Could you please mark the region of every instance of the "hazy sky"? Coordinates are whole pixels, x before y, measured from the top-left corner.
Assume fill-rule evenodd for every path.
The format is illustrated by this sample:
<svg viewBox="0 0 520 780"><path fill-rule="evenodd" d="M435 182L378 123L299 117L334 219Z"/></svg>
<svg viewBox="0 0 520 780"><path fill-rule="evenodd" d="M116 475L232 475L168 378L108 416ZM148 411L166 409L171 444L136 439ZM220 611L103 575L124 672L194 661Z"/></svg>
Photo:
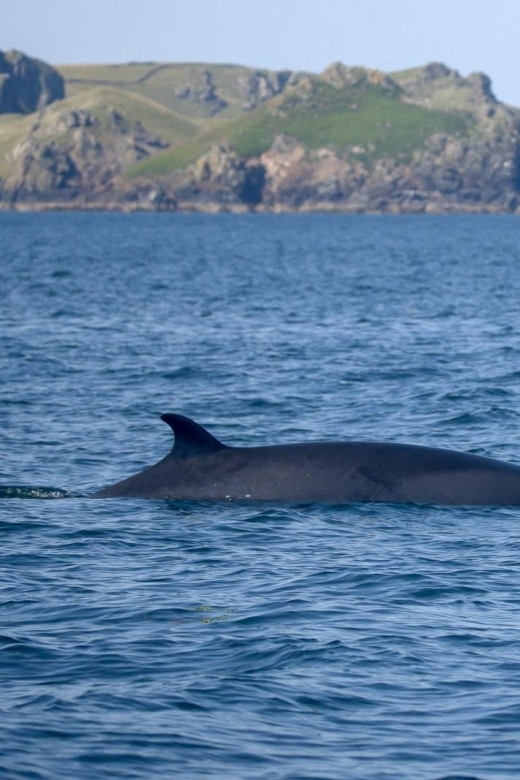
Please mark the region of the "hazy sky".
<svg viewBox="0 0 520 780"><path fill-rule="evenodd" d="M336 59L350 65L359 64L390 71L441 60L465 75L479 69L491 76L495 92L501 100L520 106L520 0L322 0L112 0L3 0L0 27L0 49L16 48L55 64L68 63L146 61L177 61L228 62L276 69L287 68L319 72Z"/></svg>

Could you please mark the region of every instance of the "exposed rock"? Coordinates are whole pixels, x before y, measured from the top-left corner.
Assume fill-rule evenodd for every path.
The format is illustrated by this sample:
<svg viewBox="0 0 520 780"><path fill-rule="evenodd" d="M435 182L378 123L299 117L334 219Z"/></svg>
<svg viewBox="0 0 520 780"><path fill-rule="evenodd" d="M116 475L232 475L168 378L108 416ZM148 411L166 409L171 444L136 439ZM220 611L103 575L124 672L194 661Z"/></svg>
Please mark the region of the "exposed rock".
<svg viewBox="0 0 520 780"><path fill-rule="evenodd" d="M183 100L187 100L191 99L192 92L191 87L187 85L182 85L184 86L179 87L174 90L174 95L178 98Z"/></svg>
<svg viewBox="0 0 520 780"><path fill-rule="evenodd" d="M442 63L431 63L423 67L412 71L398 81L410 100L419 105L423 105L430 108L454 108L471 111L480 117L492 116L499 104L491 88L491 81L488 76L482 73L474 73L465 78L457 71L449 68Z"/></svg>
<svg viewBox="0 0 520 780"><path fill-rule="evenodd" d="M220 204L241 204L252 206L260 202L265 178L264 167L255 160L249 162L238 157L227 144L215 144L182 174L175 180L175 190L178 200L186 202L214 202Z"/></svg>
<svg viewBox="0 0 520 780"><path fill-rule="evenodd" d="M476 72L471 74L467 77L466 81L474 90L477 97L484 101L495 105L498 102L492 90L491 79L485 74L481 72Z"/></svg>
<svg viewBox="0 0 520 780"><path fill-rule="evenodd" d="M57 117L55 123L49 123L44 131L39 123L35 124L32 129L34 133L39 129L43 132L47 132L47 134L51 134L55 132L61 133L81 127L92 127L98 124L97 120L86 110L80 109L60 113Z"/></svg>
<svg viewBox="0 0 520 780"><path fill-rule="evenodd" d="M258 158L240 159L228 145L215 146L190 167L189 172L178 176L174 186L184 207L190 204L237 204L246 202L245 192L249 192L248 204L262 210L402 211L412 213L428 211L512 211L520 205L520 133L509 127L502 134L470 140L443 133L434 134L428 141L425 149L416 151L407 162L386 158L372 160L361 152L367 151L354 146L341 155L331 148L310 150L302 143L288 136L278 136L270 149Z"/></svg>
<svg viewBox="0 0 520 780"><path fill-rule="evenodd" d="M384 89L391 91L395 91L399 89L397 83L388 75L378 70L364 68L359 66L349 67L340 62L335 62L326 69L320 76L323 80L339 89L341 88L350 87L362 88L367 85L376 85Z"/></svg>
<svg viewBox="0 0 520 780"><path fill-rule="evenodd" d="M204 69L201 74L202 78L202 84L196 92L196 99L201 102L215 104L217 101L221 107L226 105L224 101L220 100L216 94L216 91L210 71Z"/></svg>
<svg viewBox="0 0 520 780"><path fill-rule="evenodd" d="M508 203L510 208L513 201L518 201L520 166L520 146L518 138L511 135L499 143L495 140L482 138L471 142L444 134L437 134L427 141L426 150L421 154L415 153L413 169L416 179L426 192L435 192L456 202L486 205L499 202Z"/></svg>
<svg viewBox="0 0 520 780"><path fill-rule="evenodd" d="M110 186L98 201L105 207L114 207L129 211L134 210L157 211L177 211L177 203L174 193L167 183L160 184L151 177L142 177L129 179L122 177L115 177L112 181Z"/></svg>
<svg viewBox="0 0 520 780"><path fill-rule="evenodd" d="M55 199L73 198L88 193L88 197L94 197L110 187L113 179L128 167L159 148L167 146L157 137L147 132L139 122L131 125L125 116L109 106L104 106L97 116L85 110L79 110L45 113L32 127L28 134L16 146L10 155L15 165L15 173L5 181L4 190L10 193L11 201L36 198Z"/></svg>
<svg viewBox="0 0 520 780"><path fill-rule="evenodd" d="M174 90L174 94L177 98L200 103L209 107L213 116L227 106L227 102L219 96L216 91L211 72L205 68L201 74L201 81L196 87L189 84L183 85Z"/></svg>
<svg viewBox="0 0 520 780"><path fill-rule="evenodd" d="M266 73L257 71L248 76L244 75L239 77L237 81L238 92L244 100L244 107L248 110L255 108L258 104L267 100L281 93L293 75L290 71L272 72ZM295 84L293 79L290 84Z"/></svg>
<svg viewBox="0 0 520 780"><path fill-rule="evenodd" d="M5 53L0 51L0 113L31 113L57 100L64 98L64 82L62 77L54 68L39 60L30 58L18 51L12 50Z"/></svg>

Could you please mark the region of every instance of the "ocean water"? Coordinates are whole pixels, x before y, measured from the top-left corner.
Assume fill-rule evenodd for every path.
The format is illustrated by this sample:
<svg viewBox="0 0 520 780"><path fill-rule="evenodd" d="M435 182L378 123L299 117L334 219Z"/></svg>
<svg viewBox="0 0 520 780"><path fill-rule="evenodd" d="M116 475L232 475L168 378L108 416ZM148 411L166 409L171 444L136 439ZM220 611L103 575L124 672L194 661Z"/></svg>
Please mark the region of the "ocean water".
<svg viewBox="0 0 520 780"><path fill-rule="evenodd" d="M520 462L520 220L505 216L361 216L0 213L0 776L9 780L192 778L414 780L519 778L520 774L520 508L459 508L382 504L334 506L218 504L149 500L92 500L90 494L160 459L171 446L173 436L157 415L171 410L194 418L227 444L248 445L310 440L375 439L450 447Z"/></svg>

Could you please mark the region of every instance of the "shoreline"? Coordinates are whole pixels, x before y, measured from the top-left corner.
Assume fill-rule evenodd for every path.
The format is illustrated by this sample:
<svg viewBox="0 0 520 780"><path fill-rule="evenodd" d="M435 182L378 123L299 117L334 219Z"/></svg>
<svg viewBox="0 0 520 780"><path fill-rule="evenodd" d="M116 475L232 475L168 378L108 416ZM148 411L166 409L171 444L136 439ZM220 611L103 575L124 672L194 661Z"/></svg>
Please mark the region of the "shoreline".
<svg viewBox="0 0 520 780"><path fill-rule="evenodd" d="M179 203L174 206L155 206L151 204L110 202L104 203L79 203L55 201L41 202L0 203L0 211L13 213L62 212L82 211L87 212L146 213L220 214L339 214L352 215L356 214L377 215L462 215L470 214L511 215L520 215L520 206L515 209L507 209L496 206L466 206L446 204L428 203L420 206L416 204L407 206L391 205L385 208L374 208L351 205L340 206L329 204L305 204L297 209L279 205L272 207L259 206L251 207L241 204L207 204Z"/></svg>

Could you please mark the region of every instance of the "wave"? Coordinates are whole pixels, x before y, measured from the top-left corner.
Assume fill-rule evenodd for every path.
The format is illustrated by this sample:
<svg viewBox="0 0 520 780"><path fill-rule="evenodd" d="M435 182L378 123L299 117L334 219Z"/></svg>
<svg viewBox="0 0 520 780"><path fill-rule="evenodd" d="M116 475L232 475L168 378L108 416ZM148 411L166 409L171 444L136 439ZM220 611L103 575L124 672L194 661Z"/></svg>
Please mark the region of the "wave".
<svg viewBox="0 0 520 780"><path fill-rule="evenodd" d="M7 499L11 498L22 499L60 499L77 497L81 494L71 492L58 488L41 486L9 485L7 486L0 486L0 499Z"/></svg>

